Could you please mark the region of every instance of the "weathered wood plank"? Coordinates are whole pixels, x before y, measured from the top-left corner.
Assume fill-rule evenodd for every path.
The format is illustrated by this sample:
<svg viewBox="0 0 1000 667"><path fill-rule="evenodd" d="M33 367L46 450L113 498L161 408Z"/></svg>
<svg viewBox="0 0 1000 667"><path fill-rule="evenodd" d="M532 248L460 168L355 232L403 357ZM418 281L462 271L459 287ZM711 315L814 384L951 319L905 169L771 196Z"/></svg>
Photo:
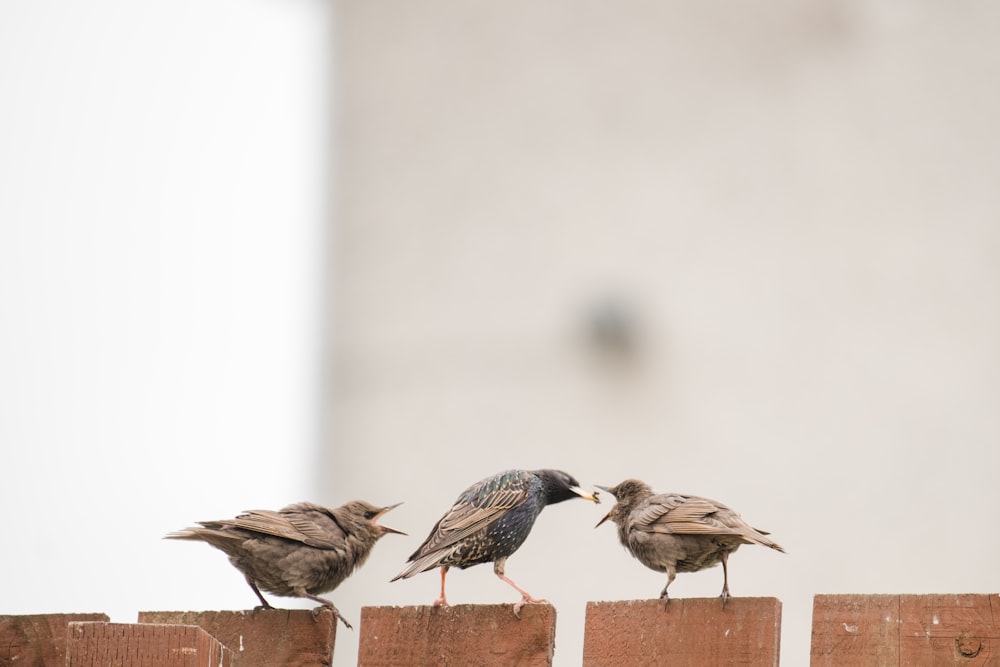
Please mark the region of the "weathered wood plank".
<svg viewBox="0 0 1000 667"><path fill-rule="evenodd" d="M102 613L78 613L70 614L0 615L0 665L16 665L26 667L64 667L66 659L66 649L67 629L69 622L96 621L108 621L109 617Z"/></svg>
<svg viewBox="0 0 1000 667"><path fill-rule="evenodd" d="M910 665L1000 666L1000 604L996 595L971 594L919 595L858 595L817 595L814 599L811 662L812 667L870 667Z"/></svg>
<svg viewBox="0 0 1000 667"><path fill-rule="evenodd" d="M553 606L546 604L529 604L520 609L520 618L515 617L511 605L458 605L450 607L419 606L397 607L362 607L358 667L382 667L420 665L517 665L546 667L551 666L554 654L556 613Z"/></svg>
<svg viewBox="0 0 1000 667"><path fill-rule="evenodd" d="M143 623L163 623L199 626L233 651L237 667L270 667L276 665L287 667L325 667L332 663L338 622L330 610L320 610L314 619L310 611L272 609L255 611L147 611L139 613L138 620Z"/></svg>
<svg viewBox="0 0 1000 667"><path fill-rule="evenodd" d="M816 667L843 667L899 664L898 626L899 620L899 600L897 595L816 595L814 599L811 646L811 666Z"/></svg>
<svg viewBox="0 0 1000 667"><path fill-rule="evenodd" d="M899 638L901 664L925 665L1000 665L1000 622L994 611L999 596L978 594L941 594L937 595L901 595Z"/></svg>
<svg viewBox="0 0 1000 667"><path fill-rule="evenodd" d="M67 638L66 667L220 667L234 664L231 652L216 639L199 627L188 625L126 624L99 622L73 622L68 625Z"/></svg>
<svg viewBox="0 0 1000 667"><path fill-rule="evenodd" d="M724 609L719 598L676 598L665 604L659 600L588 602L586 614L583 663L585 667L632 665L666 665L685 667L731 664L776 667L779 663L780 644L781 602L775 598L731 598Z"/></svg>

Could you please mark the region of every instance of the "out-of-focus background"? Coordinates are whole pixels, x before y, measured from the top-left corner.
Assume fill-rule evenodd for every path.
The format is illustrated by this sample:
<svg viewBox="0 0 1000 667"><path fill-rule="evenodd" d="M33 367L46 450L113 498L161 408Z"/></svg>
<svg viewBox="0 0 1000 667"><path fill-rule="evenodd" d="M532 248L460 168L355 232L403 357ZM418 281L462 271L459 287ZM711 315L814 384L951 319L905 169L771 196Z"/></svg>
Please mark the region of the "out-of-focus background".
<svg viewBox="0 0 1000 667"><path fill-rule="evenodd" d="M783 600L783 664L807 663L812 594L845 592L996 592L1000 551L1000 132L999 8L993 4L831 0L762 3L361 1L35 2L0 6L0 440L3 444L3 613L102 611L129 622L138 610L250 608L256 599L222 555L206 546L161 541L162 534L193 522L308 499L334 505L359 496L379 504L406 501L384 521L411 534L383 539L367 565L330 596L349 619L359 620L361 605L430 603L437 594L437 574L387 583L465 486L505 467L560 467L590 486L640 476L659 490L688 491L728 502L787 548L787 555L747 546L730 560L732 594ZM571 501L545 510L526 544L508 563L508 576L558 607L557 664L579 664L585 601L655 597L665 581L625 554L610 527L591 528L609 507ZM518 596L483 566L448 576L452 603L514 601ZM671 590L676 597L719 595L722 572L680 575ZM355 663L357 632L339 631L336 664Z"/></svg>

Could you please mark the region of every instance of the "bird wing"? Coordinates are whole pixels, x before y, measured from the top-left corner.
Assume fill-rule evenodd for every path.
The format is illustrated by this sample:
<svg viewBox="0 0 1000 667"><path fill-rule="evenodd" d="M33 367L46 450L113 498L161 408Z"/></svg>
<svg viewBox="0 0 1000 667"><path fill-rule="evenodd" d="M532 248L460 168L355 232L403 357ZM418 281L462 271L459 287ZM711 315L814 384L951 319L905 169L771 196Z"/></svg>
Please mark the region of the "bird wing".
<svg viewBox="0 0 1000 667"><path fill-rule="evenodd" d="M505 508L497 506L481 507L466 503L461 503L453 507L438 523L432 533L419 551L425 553L437 551L452 546L477 531L487 526L504 512Z"/></svg>
<svg viewBox="0 0 1000 667"><path fill-rule="evenodd" d="M738 536L746 543L755 543L784 552L782 547L767 537L767 533L756 529L745 522L737 512L723 504L706 498L676 494L662 494L649 498L645 505L635 510L633 528L642 532L696 535L720 535Z"/></svg>
<svg viewBox="0 0 1000 667"><path fill-rule="evenodd" d="M320 512L327 520L318 523L315 511L297 508L289 508L281 511L263 510L252 510L241 514L234 519L217 521L207 525L221 525L295 541L320 549L336 549L342 547L346 534L328 513Z"/></svg>
<svg viewBox="0 0 1000 667"><path fill-rule="evenodd" d="M743 531L723 521L720 512L738 516L724 505L705 498L675 494L662 494L649 498L645 506L636 509L633 524L634 528L644 532L701 535L743 535Z"/></svg>
<svg viewBox="0 0 1000 667"><path fill-rule="evenodd" d="M527 494L527 483L514 488L508 487L491 492L472 501L460 501L453 506L438 523L435 529L421 548L422 552L436 551L452 546L472 534L486 527L505 513L523 502Z"/></svg>
<svg viewBox="0 0 1000 667"><path fill-rule="evenodd" d="M523 503L528 494L531 478L529 473L518 473L505 478L501 482L497 476L481 481L463 492L456 503L437 523L426 540L410 557L411 564L396 578L405 578L436 566L445 558L467 537L485 528L511 509Z"/></svg>

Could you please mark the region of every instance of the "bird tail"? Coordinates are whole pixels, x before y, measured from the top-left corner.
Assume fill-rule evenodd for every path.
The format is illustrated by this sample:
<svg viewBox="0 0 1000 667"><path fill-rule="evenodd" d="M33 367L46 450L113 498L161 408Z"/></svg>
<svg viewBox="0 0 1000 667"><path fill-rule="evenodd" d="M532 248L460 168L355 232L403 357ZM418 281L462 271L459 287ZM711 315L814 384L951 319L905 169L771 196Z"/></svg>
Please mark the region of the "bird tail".
<svg viewBox="0 0 1000 667"><path fill-rule="evenodd" d="M177 531L171 532L165 535L163 539L199 540L204 540L204 537L198 532L204 529L201 529L192 527Z"/></svg>
<svg viewBox="0 0 1000 667"><path fill-rule="evenodd" d="M450 552L447 550L434 552L418 557L414 554L406 568L389 581L391 582L401 579L406 579L420 573L439 566L441 562Z"/></svg>
<svg viewBox="0 0 1000 667"><path fill-rule="evenodd" d="M219 546L243 539L241 536L207 527L190 527L182 530L171 532L164 536L164 539L172 539L198 541L206 542L215 546Z"/></svg>
<svg viewBox="0 0 1000 667"><path fill-rule="evenodd" d="M769 532L753 528L745 533L745 537L754 543L769 547L785 554L785 549L781 546L767 537Z"/></svg>
<svg viewBox="0 0 1000 667"><path fill-rule="evenodd" d="M390 580L390 583L400 579L404 579L409 578L413 576L418 573L418 571L414 564L411 563L402 571Z"/></svg>

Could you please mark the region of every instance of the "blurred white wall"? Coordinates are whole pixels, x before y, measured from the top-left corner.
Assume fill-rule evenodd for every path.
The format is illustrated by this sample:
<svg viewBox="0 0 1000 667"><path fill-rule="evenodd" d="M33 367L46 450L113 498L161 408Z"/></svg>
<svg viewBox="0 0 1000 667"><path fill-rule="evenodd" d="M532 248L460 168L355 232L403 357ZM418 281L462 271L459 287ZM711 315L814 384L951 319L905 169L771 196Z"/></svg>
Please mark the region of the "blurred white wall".
<svg viewBox="0 0 1000 667"><path fill-rule="evenodd" d="M199 519L224 518L249 507L277 507L315 494L315 469L307 462L317 446L322 254L326 225L329 104L329 7L319 0L180 0L140 2L35 0L0 3L0 455L0 516L3 524L0 613L107 611L115 621L133 622L139 609L250 608L256 598L222 554L206 546L160 540L162 535Z"/></svg>
<svg viewBox="0 0 1000 667"><path fill-rule="evenodd" d="M358 495L379 503L407 501L387 522L413 535L383 541L363 574L343 587L339 605L431 603L439 585L435 573L383 586L465 485L506 467L562 467L588 483L612 484L634 475L663 490L696 492L731 504L788 548L787 556L748 546L730 560L734 596L778 596L784 605L783 664L807 664L812 595L842 592L997 592L1000 443L1000 91L999 6L994 3L824 0L812 3L624 2L379 2L340 0L337 19L339 138L335 381L331 499ZM559 609L557 664L579 665L585 600L655 597L665 582L623 552L610 528L591 529L607 508L572 502L546 509L525 546L507 564L507 575ZM518 597L484 566L448 576L452 603L513 601ZM634 348L622 355L592 341L590 312L620 309L634 324ZM717 596L722 572L679 576L675 596Z"/></svg>

